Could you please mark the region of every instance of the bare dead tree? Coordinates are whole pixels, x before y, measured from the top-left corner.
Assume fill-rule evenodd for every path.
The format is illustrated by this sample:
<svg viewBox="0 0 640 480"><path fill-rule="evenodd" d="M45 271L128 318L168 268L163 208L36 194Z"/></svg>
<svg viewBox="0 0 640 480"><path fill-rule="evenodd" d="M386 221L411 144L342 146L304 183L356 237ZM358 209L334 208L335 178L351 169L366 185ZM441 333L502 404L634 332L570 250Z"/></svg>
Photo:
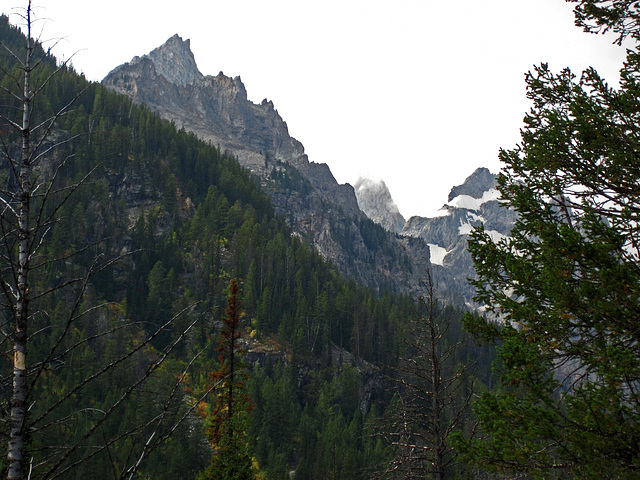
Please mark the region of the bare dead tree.
<svg viewBox="0 0 640 480"><path fill-rule="evenodd" d="M97 246L103 239L56 258L49 258L43 253L50 231L60 220L60 212L74 193L84 185L91 172L75 183L58 181L69 157L59 158L55 153L75 140L73 136L58 135L55 124L67 114L83 92L75 92L71 101L46 118L35 114L34 103L58 74L68 69L71 58L57 64L43 47L41 36L34 37L32 30L36 19L30 0L19 14L26 39L25 50L18 51L0 43L0 48L18 69L7 67L7 62L0 63L0 71L8 81L0 87L20 108L12 110L7 106L0 106L1 176L0 197L0 286L4 298L0 302L6 316L6 323L0 327L0 348L5 346L5 357L11 364L10 372L0 374L0 389L10 391L7 411L0 404L0 425L7 424L7 480L39 478L46 479L62 478L77 465L102 452L109 451L117 441L142 434L147 435L141 450L131 462L114 471L114 478L133 478L145 458L186 420L194 407L190 407L182 414L177 414L178 406L185 406L180 376L158 402L158 413L97 446L88 447L88 443L115 411L140 391L201 317L195 316L172 342L159 350L151 347L153 341L173 324L179 315L192 315L192 305L147 335L140 337L128 350L109 360L71 385L66 392L36 413L32 412L35 391L43 373L61 368L83 346L111 336L121 329L139 328L120 318L88 338L72 339L70 333L81 321L110 303L104 302L87 306L83 304L93 276L122 259L118 255L108 259L98 254L82 274L61 278L57 284L44 286L44 282L34 281L49 265L67 262L75 256ZM123 390L106 410L85 408L97 417L73 444L33 446L33 437L74 420L54 414L63 405L102 376L116 369L131 368L133 364L139 371L130 385ZM57 332L34 330L37 315L49 315L37 310L44 297L67 290L65 319ZM49 352L37 358L30 357L29 350L35 338L51 333ZM38 69L53 63L53 67L35 84L32 76Z"/></svg>
<svg viewBox="0 0 640 480"><path fill-rule="evenodd" d="M384 423L381 434L387 443L395 447L396 456L378 471L378 478L425 479L443 480L450 477L450 468L456 464L456 456L450 441L451 435L462 427L469 414L474 385L469 381L469 372L474 364L456 365L455 354L463 351L467 343L466 335L451 335L450 329L457 317L446 313L437 300L431 272L427 272L425 295L419 299L416 317L409 320L408 337L406 341L407 355L401 359L394 378L397 388L397 394Z"/></svg>
<svg viewBox="0 0 640 480"><path fill-rule="evenodd" d="M14 56L21 66L24 81L14 78L16 85L22 84L21 93L11 92L22 104L22 119L19 123L3 115L3 119L21 134L22 140L21 155L17 158L11 155L7 144L3 140L4 158L16 180L13 187L3 192L2 201L2 237L4 249L4 259L10 266L9 275L2 274L2 287L9 302L13 307L13 331L9 334L13 352L13 386L10 404L10 427L7 456L8 466L7 479L22 479L24 474L25 424L27 409L27 376L26 372L28 335L31 261L33 259L37 227L30 224L34 191L32 184L32 172L37 159L40 144L32 145L32 136L37 127L32 126L32 101L37 92L32 91L31 77L33 69L37 67L38 63L35 57L36 45L32 35L32 9L29 1L23 18L27 31L27 42L24 59Z"/></svg>

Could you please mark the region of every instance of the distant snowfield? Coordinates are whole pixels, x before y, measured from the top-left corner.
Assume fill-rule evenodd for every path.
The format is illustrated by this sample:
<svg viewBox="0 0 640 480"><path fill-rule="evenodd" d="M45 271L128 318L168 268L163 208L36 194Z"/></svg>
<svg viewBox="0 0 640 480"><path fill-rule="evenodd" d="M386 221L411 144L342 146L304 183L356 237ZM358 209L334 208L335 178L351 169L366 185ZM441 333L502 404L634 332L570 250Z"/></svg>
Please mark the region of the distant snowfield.
<svg viewBox="0 0 640 480"><path fill-rule="evenodd" d="M491 239L494 243L498 243L501 239L507 238L507 236L497 231L493 230L485 230L485 233L488 234ZM467 222L468 223L462 223L458 228L459 235L470 235L474 228L471 224Z"/></svg>
<svg viewBox="0 0 640 480"><path fill-rule="evenodd" d="M472 232L474 227L469 223L468 222L464 223L463 224L461 220L461 224L458 229L459 233L459 235L468 235Z"/></svg>
<svg viewBox="0 0 640 480"><path fill-rule="evenodd" d="M444 248L436 244L429 243L428 245L430 249L430 262L435 265L443 266L444 258L449 252Z"/></svg>
<svg viewBox="0 0 640 480"><path fill-rule="evenodd" d="M500 199L500 193L497 189L493 188L489 190L484 192L482 198L478 199L467 195L459 195L446 204L455 207L468 209L471 210L478 210L484 203Z"/></svg>
<svg viewBox="0 0 640 480"><path fill-rule="evenodd" d="M493 188L484 192L482 198L477 198L467 195L459 195L444 205L437 211L427 214L426 218L437 218L451 215L451 211L446 207L453 207L476 211L480 209L481 205L487 202L501 199L500 193L497 189ZM476 217L471 219L483 221L482 217L478 216Z"/></svg>
<svg viewBox="0 0 640 480"><path fill-rule="evenodd" d="M499 241L503 239L508 238L507 236L497 231L493 230L486 230L485 232L489 235L491 239L494 243L498 243Z"/></svg>
<svg viewBox="0 0 640 480"><path fill-rule="evenodd" d="M451 215L451 212L445 207L447 206L443 206L443 207L435 212L428 214L426 218L435 218L447 216Z"/></svg>

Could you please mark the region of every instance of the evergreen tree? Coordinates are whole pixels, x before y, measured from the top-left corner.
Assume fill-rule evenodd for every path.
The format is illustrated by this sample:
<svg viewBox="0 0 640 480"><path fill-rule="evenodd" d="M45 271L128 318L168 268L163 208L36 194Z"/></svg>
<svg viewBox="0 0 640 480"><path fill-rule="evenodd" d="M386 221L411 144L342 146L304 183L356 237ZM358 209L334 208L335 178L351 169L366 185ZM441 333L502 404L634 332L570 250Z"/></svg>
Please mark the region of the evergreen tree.
<svg viewBox="0 0 640 480"><path fill-rule="evenodd" d="M79 137L61 129L72 127L75 110L82 111L84 96L93 92L92 86L69 68L69 60L58 63L31 34L35 18L30 0L18 13L27 38L9 25L7 16L0 16L0 204L0 296L0 309L3 319L0 376L3 386L0 396L0 433L5 443L0 449L7 459L0 466L7 479L42 479L83 477L98 464L112 478L133 478L145 458L188 417L181 413L177 392L180 381L170 374L163 390L148 405L141 400L164 373L164 362L194 323L187 326L158 351L149 344L176 320L172 317L143 337L128 321L121 305L102 296L113 284L113 264L121 258L103 232L108 228L112 234L118 227L95 221L89 209L104 211L104 183L96 182L89 202L85 187L92 168L72 172L78 166L72 152Z"/></svg>
<svg viewBox="0 0 640 480"><path fill-rule="evenodd" d="M640 38L640 7L636 0L567 0L567 2L577 4L574 10L576 17L576 24L583 27L586 32L595 33L599 33L614 32L618 37L615 42L620 45L625 38L631 38L637 42Z"/></svg>
<svg viewBox="0 0 640 480"><path fill-rule="evenodd" d="M200 477L201 480L235 480L256 479L257 469L250 453L246 434L247 430L248 413L251 409L245 383L246 375L242 369L241 358L244 352L238 341L242 335L240 323L243 316L238 280L234 278L230 281L226 315L219 337L217 350L220 368L210 376L218 385L213 410L208 420L208 435L214 449L214 453L210 464Z"/></svg>
<svg viewBox="0 0 640 480"><path fill-rule="evenodd" d="M619 89L611 89L591 67L578 78L567 69L555 75L544 64L527 75L528 93L534 106L525 119L521 145L499 154L504 166L497 181L505 203L520 214L510 237L495 243L479 229L468 244L479 276L477 298L498 321L468 318L468 326L476 335L499 342L499 388L483 395L474 408L487 437L482 441L460 443L461 450L477 463L488 468L525 472L541 477L557 475L584 478L637 478L640 464L640 53L629 49ZM637 39L637 2L581 1L577 8L578 23L591 31L613 29L621 36Z"/></svg>

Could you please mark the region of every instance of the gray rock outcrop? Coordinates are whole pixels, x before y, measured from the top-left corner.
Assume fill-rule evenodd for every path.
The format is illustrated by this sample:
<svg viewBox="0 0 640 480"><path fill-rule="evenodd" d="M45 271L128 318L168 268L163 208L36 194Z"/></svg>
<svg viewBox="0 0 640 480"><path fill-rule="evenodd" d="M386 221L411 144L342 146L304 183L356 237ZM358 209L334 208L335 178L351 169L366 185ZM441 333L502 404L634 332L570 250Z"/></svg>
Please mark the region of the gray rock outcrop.
<svg viewBox="0 0 640 480"><path fill-rule="evenodd" d="M203 77L202 73L198 70L194 56L190 48L190 42L188 39L184 41L177 34L172 37L164 44L150 52L146 57L150 58L154 65L156 72L170 82L179 86L190 84Z"/></svg>
<svg viewBox="0 0 640 480"><path fill-rule="evenodd" d="M501 204L499 193L496 189L496 176L485 168L480 168L467 178L463 184L452 188L448 198L448 203L444 205L437 216L431 218L415 216L408 220L403 229L401 234L423 239L429 245L434 274L440 288L446 291L446 296L456 299L456 302L464 301L468 306L474 306L473 300L474 290L468 280L476 277L472 260L467 248L469 236L475 226L483 224L485 231L489 233L494 241L509 235L516 219L516 213Z"/></svg>
<svg viewBox="0 0 640 480"><path fill-rule="evenodd" d="M492 174L487 168L478 168L468 177L462 185L454 186L451 190L448 197L448 202L450 202L460 195L466 195L475 198L482 198L483 194L496 186L496 175Z"/></svg>
<svg viewBox="0 0 640 480"><path fill-rule="evenodd" d="M272 102L265 100L260 104L255 104L247 100L247 92L239 76L234 78L226 76L221 72L216 76L203 76L197 68L193 54L190 49L190 42L175 35L164 44L147 55L137 57L111 71L102 82L108 89L130 96L135 103L143 103L163 117L171 120L179 127L193 132L204 140L220 146L222 150L231 150L243 165L262 175L266 174L265 159L267 155L271 161L280 161L294 165L306 165L308 160L301 143L289 135L287 126L275 109Z"/></svg>
<svg viewBox="0 0 640 480"><path fill-rule="evenodd" d="M388 231L394 233L400 233L404 227L405 221L393 199L384 181L375 181L362 177L355 183L354 188L359 207L368 217Z"/></svg>

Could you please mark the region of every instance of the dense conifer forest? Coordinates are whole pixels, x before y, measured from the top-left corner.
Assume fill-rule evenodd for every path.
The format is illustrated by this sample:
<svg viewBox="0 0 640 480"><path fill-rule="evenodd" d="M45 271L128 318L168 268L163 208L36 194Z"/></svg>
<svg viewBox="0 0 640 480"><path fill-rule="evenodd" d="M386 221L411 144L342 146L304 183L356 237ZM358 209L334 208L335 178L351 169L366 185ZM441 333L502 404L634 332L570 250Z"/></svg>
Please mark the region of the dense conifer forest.
<svg viewBox="0 0 640 480"><path fill-rule="evenodd" d="M424 272L424 291L419 298L365 287L343 276L276 216L258 181L228 153L163 120L146 108L91 82L49 54L30 34L30 1L22 19L26 34L0 15L0 313L0 473L10 479L358 479L636 478L640 465L640 362L638 321L640 290L639 119L640 55L629 48L618 89L611 88L590 68L577 77L567 69L555 74L543 63L525 76L533 107L525 118L521 144L500 154L504 167L497 180L503 203L519 215L510 235L495 239L478 226L468 243L478 277L474 283L483 315L441 303L433 272ZM638 1L568 0L574 4L577 24L590 32L614 31L618 42L640 42ZM369 248L386 249L380 226L363 219L358 226ZM299 180L294 167L275 170L273 187L286 189ZM348 251L349 232L338 239Z"/></svg>
<svg viewBox="0 0 640 480"><path fill-rule="evenodd" d="M379 434L387 406L395 400L391 378L400 359L407 354L407 320L417 315L414 299L388 292L378 295L346 278L290 232L284 220L276 216L255 181L230 155L163 120L147 110L83 77L40 50L41 63L32 71L31 82L42 89L33 104L34 125L56 117L43 145L46 151L36 173L60 192L79 184L65 200L42 208L56 219L43 234L38 257L46 260L33 277L33 291L51 293L34 298L29 356L47 367L33 373L29 417L43 417L30 436L26 454L33 459L33 478L95 478L95 472L104 472L104 478L124 478L134 464L141 478L194 478L205 470L214 450L205 433L217 391L210 373L218 369L217 338L226 311L229 280L239 278L242 303L242 336L238 341L247 373L247 389L252 407L245 427L248 446L262 478L282 479L294 470L296 478L368 478L394 455L394 448ZM22 67L5 51L0 102L7 118L20 112L20 102L8 94ZM0 20L0 42L19 56L27 40L3 15ZM1 128L8 152L19 151L19 134L6 123ZM477 357L482 350L457 352L452 365ZM2 182L12 183L11 170L2 169ZM2 379L10 379L10 362L4 361ZM9 386L3 383L3 405L7 406ZM376 243L376 230L371 223L369 239ZM87 282L72 283L90 270ZM49 290L68 281L70 288ZM68 445L78 445L67 455Z"/></svg>

